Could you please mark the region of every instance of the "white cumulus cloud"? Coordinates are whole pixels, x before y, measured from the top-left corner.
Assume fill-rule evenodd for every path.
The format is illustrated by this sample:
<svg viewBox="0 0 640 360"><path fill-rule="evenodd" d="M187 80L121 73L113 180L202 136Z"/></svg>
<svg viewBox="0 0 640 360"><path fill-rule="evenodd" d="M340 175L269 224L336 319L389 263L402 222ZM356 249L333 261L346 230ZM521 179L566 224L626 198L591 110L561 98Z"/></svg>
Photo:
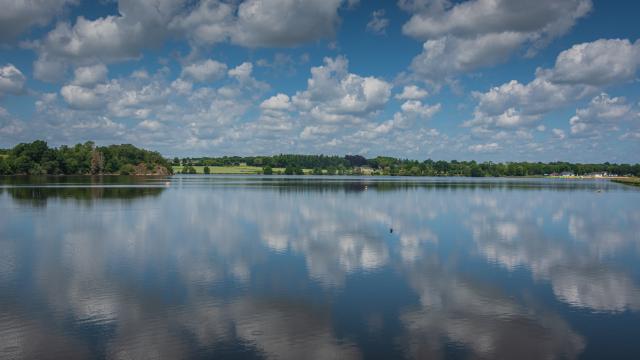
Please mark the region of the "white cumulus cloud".
<svg viewBox="0 0 640 360"><path fill-rule="evenodd" d="M632 106L628 103L624 97L610 97L607 93L602 93L591 100L587 107L577 109L575 114L569 121L572 135L581 136L600 136L610 131L617 129L621 121L633 117L638 118L638 114L632 111Z"/></svg>
<svg viewBox="0 0 640 360"><path fill-rule="evenodd" d="M6 94L12 94L14 95L22 93L25 89L25 83L26 79L23 73L16 67L12 64L6 64L0 68L0 97Z"/></svg>
<svg viewBox="0 0 640 360"><path fill-rule="evenodd" d="M77 0L0 0L0 7L3 11L0 11L0 43L12 41L33 26L46 26L53 18L62 13L66 6L76 4L80 1Z"/></svg>
<svg viewBox="0 0 640 360"><path fill-rule="evenodd" d="M80 67L74 70L74 77L73 84L81 86L90 86L102 81L106 79L108 71L107 67L103 64L96 64L96 65Z"/></svg>
<svg viewBox="0 0 640 360"><path fill-rule="evenodd" d="M429 81L439 81L457 74L496 64L506 60L519 49L528 48L528 54L532 55L551 40L564 34L573 27L577 20L585 16L592 8L591 0L544 0L538 1L516 0L470 0L457 3L446 1L432 1L428 2L403 0L399 4L401 8L413 14L410 19L403 27L403 33L425 42L423 52L413 60L412 69L419 77Z"/></svg>
<svg viewBox="0 0 640 360"><path fill-rule="evenodd" d="M510 127L531 126L548 113L590 95L607 86L634 79L639 66L638 53L639 43L632 44L627 40L614 40L601 39L593 42L574 45L569 49L561 52L556 59L555 66L549 69L537 69L534 80L525 84L512 80L499 86L494 87L483 93L474 93L474 97L478 100L472 119L465 122L464 126L501 127ZM584 125L576 125L572 133L579 132ZM576 124L582 121L575 120Z"/></svg>
<svg viewBox="0 0 640 360"><path fill-rule="evenodd" d="M475 153L479 153L494 152L502 148L500 146L497 142L493 142L491 143L481 144L469 145L468 150Z"/></svg>
<svg viewBox="0 0 640 360"><path fill-rule="evenodd" d="M289 96L285 94L280 93L267 99L261 103L260 108L268 110L288 110L291 108L291 104Z"/></svg>
<svg viewBox="0 0 640 360"><path fill-rule="evenodd" d="M404 87L402 92L396 95L395 98L399 100L419 100L424 98L428 96L429 94L427 91L415 85L410 85Z"/></svg>
<svg viewBox="0 0 640 360"><path fill-rule="evenodd" d="M562 53L557 57L554 68L544 75L556 83L585 84L596 86L603 86L633 80L640 65L640 41L632 43L627 39L601 39L593 42L577 44Z"/></svg>
<svg viewBox="0 0 640 360"><path fill-rule="evenodd" d="M226 74L227 70L226 64L210 59L199 62L193 63L183 67L182 76L198 82L209 82L217 80L221 78Z"/></svg>
<svg viewBox="0 0 640 360"><path fill-rule="evenodd" d="M348 60L342 56L334 59L324 58L324 65L311 68L311 77L307 83L307 89L293 96L293 103L301 110L317 120L328 122L357 121L381 109L387 102L390 96L392 85L383 80L370 76L364 77L348 72Z"/></svg>

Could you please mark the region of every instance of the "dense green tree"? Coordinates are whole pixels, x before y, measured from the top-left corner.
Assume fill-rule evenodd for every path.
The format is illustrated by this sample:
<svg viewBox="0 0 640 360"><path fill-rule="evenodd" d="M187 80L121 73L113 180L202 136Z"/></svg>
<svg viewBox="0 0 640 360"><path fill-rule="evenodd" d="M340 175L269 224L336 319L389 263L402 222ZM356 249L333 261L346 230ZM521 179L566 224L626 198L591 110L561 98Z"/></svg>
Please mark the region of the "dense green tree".
<svg viewBox="0 0 640 360"><path fill-rule="evenodd" d="M118 173L123 166L128 164L134 168L140 165L144 165L148 172L155 170L157 166L166 168L171 173L170 164L158 153L136 148L132 145L113 145L105 147L96 147L92 141L70 147L64 145L59 148L50 148L45 141L38 140L31 143L22 143L17 145L3 156L4 160L3 172L10 174L85 174ZM131 167L126 167L127 172L132 172Z"/></svg>
<svg viewBox="0 0 640 360"><path fill-rule="evenodd" d="M210 168L208 166L204 166L203 170L204 174L210 174Z"/></svg>
<svg viewBox="0 0 640 360"><path fill-rule="evenodd" d="M126 165L122 165L118 172L122 175L130 175L135 174L136 170L134 166L130 164L124 164Z"/></svg>
<svg viewBox="0 0 640 360"><path fill-rule="evenodd" d="M266 175L272 175L273 173L272 167L268 165L264 167L263 168L263 174Z"/></svg>
<svg viewBox="0 0 640 360"><path fill-rule="evenodd" d="M482 177L484 176L484 172L481 167L476 164L474 164L474 165L470 167L470 171L469 175L472 177Z"/></svg>
<svg viewBox="0 0 640 360"><path fill-rule="evenodd" d="M9 165L9 162L2 156L0 156L0 175L7 175L12 173L12 171Z"/></svg>
<svg viewBox="0 0 640 360"><path fill-rule="evenodd" d="M194 166L188 165L183 167L182 172L184 174L196 174L197 172L197 171Z"/></svg>

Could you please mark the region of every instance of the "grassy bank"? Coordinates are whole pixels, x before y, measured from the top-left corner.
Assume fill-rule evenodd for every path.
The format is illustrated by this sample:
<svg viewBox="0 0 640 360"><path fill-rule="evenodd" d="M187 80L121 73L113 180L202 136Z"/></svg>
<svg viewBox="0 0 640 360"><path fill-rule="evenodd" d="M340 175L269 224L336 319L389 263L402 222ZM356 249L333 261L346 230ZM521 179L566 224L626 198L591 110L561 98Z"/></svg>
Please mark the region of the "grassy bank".
<svg viewBox="0 0 640 360"><path fill-rule="evenodd" d="M227 175L236 174L242 175L249 174L262 174L262 167L250 166L209 166L210 174L229 174ZM286 168L273 168L273 174L284 174ZM193 166L195 169L197 174L204 174L204 166ZM176 175L182 172L183 166L173 166L173 170ZM313 171L310 169L303 169L305 174L311 173Z"/></svg>
<svg viewBox="0 0 640 360"><path fill-rule="evenodd" d="M611 179L612 182L635 186L640 186L640 177L626 177L624 178L619 178Z"/></svg>

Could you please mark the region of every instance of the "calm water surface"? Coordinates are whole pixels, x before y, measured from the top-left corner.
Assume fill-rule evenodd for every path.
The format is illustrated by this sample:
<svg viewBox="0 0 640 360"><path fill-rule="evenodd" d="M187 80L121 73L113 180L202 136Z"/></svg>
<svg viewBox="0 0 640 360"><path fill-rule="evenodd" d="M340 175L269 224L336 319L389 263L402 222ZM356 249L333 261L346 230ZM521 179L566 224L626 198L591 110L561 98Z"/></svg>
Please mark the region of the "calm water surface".
<svg viewBox="0 0 640 360"><path fill-rule="evenodd" d="M604 181L529 179L357 178L176 176L169 178L0 178L0 358L108 358L118 359L243 358L322 359L381 358L502 358L507 359L640 358L640 189Z"/></svg>

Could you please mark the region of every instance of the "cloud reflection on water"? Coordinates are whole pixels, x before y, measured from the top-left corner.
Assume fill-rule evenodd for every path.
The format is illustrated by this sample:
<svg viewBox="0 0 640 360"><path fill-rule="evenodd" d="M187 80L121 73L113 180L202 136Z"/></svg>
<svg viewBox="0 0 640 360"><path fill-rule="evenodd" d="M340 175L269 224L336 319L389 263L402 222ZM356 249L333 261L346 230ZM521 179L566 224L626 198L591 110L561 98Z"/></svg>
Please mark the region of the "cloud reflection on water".
<svg viewBox="0 0 640 360"><path fill-rule="evenodd" d="M589 342L555 310L522 289L515 296L482 276L470 275L461 265L478 259L511 272L524 268L538 284L548 282L555 297L569 306L601 312L636 311L640 308L638 282L619 258L630 253L638 257L640 221L639 211L620 199L621 194L575 196L574 192L474 188L468 189L411 188L392 191L285 191L281 189L184 187L126 201L94 201L89 209L65 198L47 202L39 211L14 212L0 220L0 286L16 295L0 295L2 307L9 310L0 319L7 354L46 354L45 343L24 343L24 338L44 338L63 354L76 356L84 351L100 352L108 358L136 357L175 358L236 353L282 358L358 358L363 354L356 334L340 330L334 319L336 292L347 290L349 278L390 271L418 296L418 303L397 309L402 331L393 334L406 357L442 357L452 345L479 357L575 358ZM31 203L1 196L0 205L29 209ZM92 349L91 335L91 331L99 334L107 344ZM17 296L30 296L24 304ZM50 334L66 334L49 339Z"/></svg>

